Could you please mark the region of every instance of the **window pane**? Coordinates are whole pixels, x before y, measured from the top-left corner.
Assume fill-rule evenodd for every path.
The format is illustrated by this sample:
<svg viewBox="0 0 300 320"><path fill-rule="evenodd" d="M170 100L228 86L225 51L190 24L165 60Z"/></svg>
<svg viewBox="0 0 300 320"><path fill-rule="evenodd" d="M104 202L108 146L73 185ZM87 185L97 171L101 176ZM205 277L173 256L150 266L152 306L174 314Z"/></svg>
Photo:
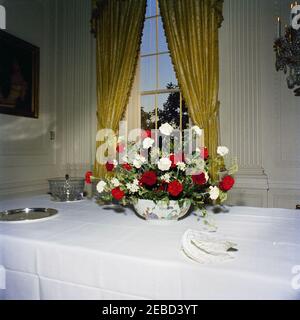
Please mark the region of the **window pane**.
<svg viewBox="0 0 300 320"><path fill-rule="evenodd" d="M159 119L158 126L164 123L169 123L175 128L180 128L180 92L174 92L166 94L161 94L157 95L158 103L158 115ZM189 119L184 100L182 103L182 128L184 129L188 128L189 123Z"/></svg>
<svg viewBox="0 0 300 320"><path fill-rule="evenodd" d="M168 49L167 42L163 26L161 17L159 17L158 20L158 52L164 52L169 51Z"/></svg>
<svg viewBox="0 0 300 320"><path fill-rule="evenodd" d="M156 18L146 19L144 26L142 42L141 49L141 55L155 53L156 51Z"/></svg>
<svg viewBox="0 0 300 320"><path fill-rule="evenodd" d="M177 85L177 82L173 66L171 60L171 58L169 54L164 54L159 56L159 88L162 89L166 89L169 83L171 83Z"/></svg>
<svg viewBox="0 0 300 320"><path fill-rule="evenodd" d="M141 128L145 130L150 129L155 129L155 95L143 95L145 96L141 96Z"/></svg>
<svg viewBox="0 0 300 320"><path fill-rule="evenodd" d="M156 89L156 56L152 56L148 57L142 57L141 60L141 91L145 91L154 90Z"/></svg>
<svg viewBox="0 0 300 320"><path fill-rule="evenodd" d="M153 16L155 16L157 14L156 11L156 0L147 0L147 6L146 13L146 17Z"/></svg>

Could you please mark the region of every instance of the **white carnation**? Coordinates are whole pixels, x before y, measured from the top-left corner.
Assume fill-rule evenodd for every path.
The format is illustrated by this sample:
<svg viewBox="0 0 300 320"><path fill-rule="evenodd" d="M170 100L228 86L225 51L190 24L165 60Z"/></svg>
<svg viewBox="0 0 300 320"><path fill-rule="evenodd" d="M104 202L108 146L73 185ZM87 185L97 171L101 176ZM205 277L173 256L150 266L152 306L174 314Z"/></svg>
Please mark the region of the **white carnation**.
<svg viewBox="0 0 300 320"><path fill-rule="evenodd" d="M120 185L120 183L118 179L117 178L113 178L112 180L111 178L111 182L114 187L119 187Z"/></svg>
<svg viewBox="0 0 300 320"><path fill-rule="evenodd" d="M168 158L161 158L158 162L158 168L162 171L168 171L170 168L172 164L171 160Z"/></svg>
<svg viewBox="0 0 300 320"><path fill-rule="evenodd" d="M186 164L183 162L177 162L177 164L176 164L179 170L184 171L186 170Z"/></svg>
<svg viewBox="0 0 300 320"><path fill-rule="evenodd" d="M140 161L136 160L133 161L133 166L138 169L140 169L142 165L142 163Z"/></svg>
<svg viewBox="0 0 300 320"><path fill-rule="evenodd" d="M139 185L135 183L135 181L132 183L128 183L127 182L126 187L131 193L135 193L139 191Z"/></svg>
<svg viewBox="0 0 300 320"><path fill-rule="evenodd" d="M229 149L227 147L223 146L219 146L217 149L217 153L221 156L223 157L227 155L229 153Z"/></svg>
<svg viewBox="0 0 300 320"><path fill-rule="evenodd" d="M170 136L173 131L173 127L167 123L166 123L162 125L161 125L159 129L161 133L167 136Z"/></svg>
<svg viewBox="0 0 300 320"><path fill-rule="evenodd" d="M148 137L144 139L143 142L143 147L144 149L148 149L152 147L155 141L152 139Z"/></svg>
<svg viewBox="0 0 300 320"><path fill-rule="evenodd" d="M101 193L103 192L105 187L106 187L107 183L103 181L100 181L97 185L96 187L98 192Z"/></svg>
<svg viewBox="0 0 300 320"><path fill-rule="evenodd" d="M210 199L215 200L217 200L219 196L220 192L219 188L215 186L216 187L212 187L212 186L208 189L210 189L209 193L210 195Z"/></svg>
<svg viewBox="0 0 300 320"><path fill-rule="evenodd" d="M161 180L165 181L166 183L170 183L170 182L171 177L170 174L166 173L168 174L166 174L162 176L161 175Z"/></svg>
<svg viewBox="0 0 300 320"><path fill-rule="evenodd" d="M204 131L197 126L193 126L191 129L196 133L196 135L200 137L201 135L202 137L203 132Z"/></svg>

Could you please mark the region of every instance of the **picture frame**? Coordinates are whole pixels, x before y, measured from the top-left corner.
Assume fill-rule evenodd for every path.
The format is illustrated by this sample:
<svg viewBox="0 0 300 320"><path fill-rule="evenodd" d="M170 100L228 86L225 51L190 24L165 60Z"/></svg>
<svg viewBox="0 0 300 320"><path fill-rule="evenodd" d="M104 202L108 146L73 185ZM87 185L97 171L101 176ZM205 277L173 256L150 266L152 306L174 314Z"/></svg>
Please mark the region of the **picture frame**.
<svg viewBox="0 0 300 320"><path fill-rule="evenodd" d="M33 118L38 118L39 114L39 83L40 49L36 46L18 38L0 29L0 113L17 116Z"/></svg>

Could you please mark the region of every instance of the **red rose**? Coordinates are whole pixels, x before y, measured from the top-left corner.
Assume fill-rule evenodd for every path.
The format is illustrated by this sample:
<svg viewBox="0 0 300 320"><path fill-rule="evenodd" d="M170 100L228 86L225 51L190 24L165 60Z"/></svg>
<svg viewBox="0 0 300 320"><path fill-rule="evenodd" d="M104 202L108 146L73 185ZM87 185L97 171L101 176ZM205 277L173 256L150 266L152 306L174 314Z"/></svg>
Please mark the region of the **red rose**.
<svg viewBox="0 0 300 320"><path fill-rule="evenodd" d="M106 166L106 170L109 172L110 172L114 170L115 166L113 163L109 162L107 162L105 166Z"/></svg>
<svg viewBox="0 0 300 320"><path fill-rule="evenodd" d="M119 202L125 195L125 193L118 187L116 188L114 188L111 192L112 195L114 199L118 200Z"/></svg>
<svg viewBox="0 0 300 320"><path fill-rule="evenodd" d="M152 186L156 184L157 180L157 176L155 172L153 171L148 171L144 173L143 173L141 177L140 182L143 185Z"/></svg>
<svg viewBox="0 0 300 320"><path fill-rule="evenodd" d="M87 184L91 184L92 183L91 180L91 176L94 174L90 171L88 171L87 173L86 171L85 177L85 181Z"/></svg>
<svg viewBox="0 0 300 320"><path fill-rule="evenodd" d="M209 153L207 148L205 147L203 148L201 148L201 157L205 160L207 160L209 157Z"/></svg>
<svg viewBox="0 0 300 320"><path fill-rule="evenodd" d="M234 178L233 178L230 176L225 176L220 183L219 186L221 190L226 192L227 191L228 191L234 186L235 182Z"/></svg>
<svg viewBox="0 0 300 320"><path fill-rule="evenodd" d="M122 165L123 169L128 170L126 171L131 171L132 170L132 166L130 164L126 163Z"/></svg>
<svg viewBox="0 0 300 320"><path fill-rule="evenodd" d="M122 144L117 144L116 151L119 153L123 153L125 149L125 146Z"/></svg>
<svg viewBox="0 0 300 320"><path fill-rule="evenodd" d="M194 183L194 184L198 185L202 185L206 184L207 181L206 180L205 174L203 173L202 173L198 175L194 175L193 174L192 179Z"/></svg>
<svg viewBox="0 0 300 320"><path fill-rule="evenodd" d="M175 197L177 197L183 190L183 185L178 181L176 180L168 184L168 190L169 194Z"/></svg>

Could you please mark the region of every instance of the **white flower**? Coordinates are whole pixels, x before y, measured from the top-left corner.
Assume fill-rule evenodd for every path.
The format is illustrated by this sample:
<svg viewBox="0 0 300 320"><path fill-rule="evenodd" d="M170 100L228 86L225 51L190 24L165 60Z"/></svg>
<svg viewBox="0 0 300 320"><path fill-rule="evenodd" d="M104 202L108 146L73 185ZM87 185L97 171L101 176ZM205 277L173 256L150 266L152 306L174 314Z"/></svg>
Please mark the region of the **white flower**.
<svg viewBox="0 0 300 320"><path fill-rule="evenodd" d="M218 187L214 186L216 187L212 187L212 186L208 189L210 189L209 194L210 194L210 198L213 200L217 200L219 196L220 191Z"/></svg>
<svg viewBox="0 0 300 320"><path fill-rule="evenodd" d="M166 174L162 176L161 175L161 180L165 181L166 183L170 183L170 182L171 177L170 174L166 173L168 174Z"/></svg>
<svg viewBox="0 0 300 320"><path fill-rule="evenodd" d="M170 136L173 131L173 127L167 123L166 123L162 125L161 125L159 129L161 133L167 136Z"/></svg>
<svg viewBox="0 0 300 320"><path fill-rule="evenodd" d="M113 164L115 166L116 166L118 165L118 161L114 159L115 160L109 161L109 162Z"/></svg>
<svg viewBox="0 0 300 320"><path fill-rule="evenodd" d="M96 186L98 192L101 193L103 192L105 187L106 187L107 183L103 181L101 181L97 184L97 188Z"/></svg>
<svg viewBox="0 0 300 320"><path fill-rule="evenodd" d="M196 135L200 137L201 135L202 137L203 132L204 131L197 126L193 126L191 129L196 133Z"/></svg>
<svg viewBox="0 0 300 320"><path fill-rule="evenodd" d="M177 162L177 164L176 164L179 170L184 171L185 171L186 167L186 164L183 162Z"/></svg>
<svg viewBox="0 0 300 320"><path fill-rule="evenodd" d="M227 147L223 146L219 146L217 149L217 153L221 156L223 157L229 153L229 149Z"/></svg>
<svg viewBox="0 0 300 320"><path fill-rule="evenodd" d="M144 149L148 149L152 147L155 141L152 139L148 137L144 139L143 142L143 147Z"/></svg>
<svg viewBox="0 0 300 320"><path fill-rule="evenodd" d="M140 161L136 160L133 161L133 166L138 169L140 169L142 165L142 163Z"/></svg>
<svg viewBox="0 0 300 320"><path fill-rule="evenodd" d="M161 158L158 162L158 168L162 171L168 171L170 168L172 164L171 160L168 158Z"/></svg>
<svg viewBox="0 0 300 320"><path fill-rule="evenodd" d="M135 193L139 191L139 187L137 179L136 181L135 181L132 183L128 183L127 182L126 187L131 193ZM137 180L137 185L136 183Z"/></svg>
<svg viewBox="0 0 300 320"><path fill-rule="evenodd" d="M113 178L112 180L111 178L111 182L114 187L119 187L120 185L120 183L118 179L117 178Z"/></svg>
<svg viewBox="0 0 300 320"><path fill-rule="evenodd" d="M139 186L139 180L138 179L134 179L133 184L137 186Z"/></svg>
<svg viewBox="0 0 300 320"><path fill-rule="evenodd" d="M207 172L204 172L205 176L206 182L209 180L209 176Z"/></svg>

